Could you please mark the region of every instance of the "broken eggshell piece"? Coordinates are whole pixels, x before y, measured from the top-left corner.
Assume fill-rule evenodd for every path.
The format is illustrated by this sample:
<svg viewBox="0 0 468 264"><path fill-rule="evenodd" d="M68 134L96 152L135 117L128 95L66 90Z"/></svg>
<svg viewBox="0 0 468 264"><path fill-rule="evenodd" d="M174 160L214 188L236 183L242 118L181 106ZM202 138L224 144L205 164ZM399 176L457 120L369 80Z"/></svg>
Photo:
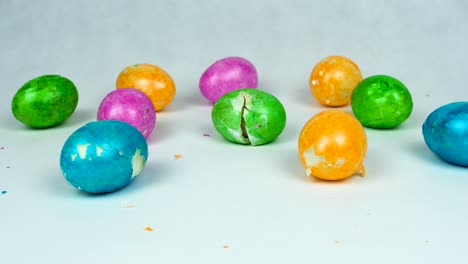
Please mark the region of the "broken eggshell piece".
<svg viewBox="0 0 468 264"><path fill-rule="evenodd" d="M142 134L133 126L125 122L113 120L98 121L91 122L81 127L71 134L64 144L61 152L60 163L63 175L70 184L80 190L90 193L105 193L114 191L122 188L129 184L143 169L146 163L148 156L148 149L146 141Z"/></svg>
<svg viewBox="0 0 468 264"><path fill-rule="evenodd" d="M215 127L218 132L229 141L241 144L259 145L268 143L276 139L282 132L286 124L286 113L284 107L278 99L269 93L255 89L239 89L226 94L217 101L212 110L212 120Z"/></svg>
<svg viewBox="0 0 468 264"><path fill-rule="evenodd" d="M298 142L298 148L299 156L308 176L311 175L324 180L340 180L351 176L356 173L360 172L362 176L366 175L363 163L367 152L367 138L363 127L357 119L349 113L339 110L325 110L314 116L305 124L300 134Z"/></svg>

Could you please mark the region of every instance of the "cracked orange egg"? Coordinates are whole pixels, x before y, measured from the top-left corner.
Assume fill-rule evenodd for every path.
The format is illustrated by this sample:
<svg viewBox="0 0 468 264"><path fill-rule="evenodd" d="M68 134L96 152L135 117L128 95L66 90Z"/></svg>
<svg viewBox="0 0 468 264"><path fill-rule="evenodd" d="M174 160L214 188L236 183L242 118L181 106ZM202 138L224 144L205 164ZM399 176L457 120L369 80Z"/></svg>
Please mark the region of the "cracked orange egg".
<svg viewBox="0 0 468 264"><path fill-rule="evenodd" d="M151 100L156 111L162 110L165 107L171 103L175 96L176 90L174 81L170 75L160 67L150 64L136 64L127 67L120 73L115 84L117 89L126 88L133 88L144 92Z"/></svg>
<svg viewBox="0 0 468 264"><path fill-rule="evenodd" d="M349 104L352 91L363 78L359 68L351 59L341 56L329 56L316 64L311 73L309 80L310 89L314 97L322 104L326 106L341 106Z"/></svg>
<svg viewBox="0 0 468 264"><path fill-rule="evenodd" d="M357 173L364 177L365 171L363 163L367 152L367 140L364 128L354 116L346 112L339 110L325 110L312 117L304 126L300 134L298 142L298 149L300 160L305 168L306 174L325 180L339 180L347 178Z"/></svg>

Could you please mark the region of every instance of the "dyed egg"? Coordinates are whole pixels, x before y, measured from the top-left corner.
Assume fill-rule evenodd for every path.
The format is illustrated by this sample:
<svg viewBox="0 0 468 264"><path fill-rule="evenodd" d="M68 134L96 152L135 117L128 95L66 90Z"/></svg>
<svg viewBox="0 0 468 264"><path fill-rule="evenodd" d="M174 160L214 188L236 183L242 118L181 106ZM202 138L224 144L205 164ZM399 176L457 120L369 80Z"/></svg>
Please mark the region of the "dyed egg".
<svg viewBox="0 0 468 264"><path fill-rule="evenodd" d="M55 126L60 124L70 117L77 107L78 101L78 92L74 84L68 79L59 75L45 75L33 79L24 84L16 93L12 101L11 107L14 117L19 121L31 127L38 128L45 128Z"/></svg>
<svg viewBox="0 0 468 264"><path fill-rule="evenodd" d="M401 124L410 116L413 106L412 98L410 93L403 83L393 77L384 75L375 75L367 78L361 81L354 90L351 97L351 104L352 110L356 117L364 126L374 128L392 128Z"/></svg>
<svg viewBox="0 0 468 264"><path fill-rule="evenodd" d="M168 73L161 68L157 66L149 64L136 64L125 68L119 75L116 82L116 89L129 88L135 88L145 93L152 101L155 109L157 111L161 110L171 103L175 96L176 90L174 81Z"/></svg>
<svg viewBox="0 0 468 264"><path fill-rule="evenodd" d="M440 107L431 113L427 118L422 126L422 130L425 142L430 149L443 160L456 165L464 166L468 166L468 102L455 102Z"/></svg>
<svg viewBox="0 0 468 264"><path fill-rule="evenodd" d="M272 95L266 92L254 89L239 89L226 94L217 101L212 109L212 120L216 129L223 137L232 142L243 144L259 145L269 143L278 137L282 132L286 123L286 113L284 108L280 101Z"/></svg>
<svg viewBox="0 0 468 264"><path fill-rule="evenodd" d="M106 97L102 100L97 113L97 120L119 120L130 124L137 128L142 133L145 138L148 138L154 128L156 119L156 113L152 101L142 92L136 89L130 88L122 89L115 90L106 95Z"/></svg>
<svg viewBox="0 0 468 264"><path fill-rule="evenodd" d="M307 175L311 175L324 180L339 180L347 178L356 173L360 172L363 177L365 174L365 169L363 164L367 150L367 139L364 129L357 119L350 114L340 110L326 110L312 117L303 127L298 140L298 150L300 159L305 169Z"/></svg>
<svg viewBox="0 0 468 264"><path fill-rule="evenodd" d="M148 155L148 149L146 141L142 134L133 126L125 122L113 120L106 120L91 122L81 127L73 133L65 142L61 152L60 165L65 179L73 186L85 192L92 193L105 193L114 191L123 188L133 180L136 176L140 174L146 163Z"/></svg>
<svg viewBox="0 0 468 264"><path fill-rule="evenodd" d="M202 95L211 102L214 103L225 94L232 91L244 88L257 88L258 82L258 78L256 69L252 63L245 59L240 57L228 57L217 61L207 68L200 78L199 85Z"/></svg>
<svg viewBox="0 0 468 264"><path fill-rule="evenodd" d="M330 56L316 64L311 73L309 80L310 89L314 97L322 104L326 106L341 106L349 104L352 91L363 78L359 68L351 59L341 56Z"/></svg>

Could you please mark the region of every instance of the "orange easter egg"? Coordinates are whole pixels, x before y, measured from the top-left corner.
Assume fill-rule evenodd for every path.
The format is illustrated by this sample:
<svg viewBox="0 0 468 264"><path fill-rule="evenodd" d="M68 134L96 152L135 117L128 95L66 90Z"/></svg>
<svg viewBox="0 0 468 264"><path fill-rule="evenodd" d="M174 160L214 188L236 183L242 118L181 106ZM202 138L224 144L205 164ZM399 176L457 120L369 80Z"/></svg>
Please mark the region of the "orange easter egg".
<svg viewBox="0 0 468 264"><path fill-rule="evenodd" d="M119 75L116 82L116 89L127 88L132 88L137 89L145 93L150 98L153 103L155 110L158 111L162 109L171 103L175 96L176 90L174 81L169 74L160 67L150 64L137 64L126 67Z"/></svg>
<svg viewBox="0 0 468 264"><path fill-rule="evenodd" d="M356 173L360 172L362 177L366 174L363 163L367 152L367 140L364 128L354 116L346 112L339 110L325 110L314 116L305 124L300 134L298 142L298 150L300 159L306 171L307 175L311 175L324 180L340 180L351 176Z"/></svg>
<svg viewBox="0 0 468 264"><path fill-rule="evenodd" d="M352 91L363 78L359 67L351 60L342 56L330 56L316 64L311 73L309 80L310 89L314 97L322 104L326 106L341 106L349 104Z"/></svg>

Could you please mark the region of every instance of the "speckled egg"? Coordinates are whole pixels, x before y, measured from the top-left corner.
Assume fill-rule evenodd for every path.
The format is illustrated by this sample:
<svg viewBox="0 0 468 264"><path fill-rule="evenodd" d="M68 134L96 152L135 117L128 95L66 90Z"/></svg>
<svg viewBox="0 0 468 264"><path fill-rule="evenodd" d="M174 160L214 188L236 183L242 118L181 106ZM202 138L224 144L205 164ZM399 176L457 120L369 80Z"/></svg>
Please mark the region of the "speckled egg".
<svg viewBox="0 0 468 264"><path fill-rule="evenodd" d="M314 67L310 75L309 82L310 89L314 97L322 104L326 106L341 106L349 104L352 91L362 79L362 75L360 70L356 63L355 63L349 58L342 56L329 56L317 63Z"/></svg>
<svg viewBox="0 0 468 264"><path fill-rule="evenodd" d="M73 186L85 192L92 193L105 193L114 191L122 188L129 184L143 169L146 163L148 156L148 149L146 141L142 134L133 126L125 122L113 120L106 120L91 122L81 127L71 134L64 144L61 152L60 161L60 165L65 179Z"/></svg>
<svg viewBox="0 0 468 264"><path fill-rule="evenodd" d="M284 108L280 101L274 96L266 92L255 89L239 89L226 94L217 101L212 109L212 120L216 129L223 137L232 142L242 144L260 145L268 143L276 139L282 132L286 124L286 113Z"/></svg>
<svg viewBox="0 0 468 264"><path fill-rule="evenodd" d="M132 88L137 89L145 93L152 101L156 111L160 111L169 105L175 97L176 91L175 83L171 76L165 70L158 66L145 63L147 64L136 64L128 66L121 71L116 80L116 88L119 89Z"/></svg>
<svg viewBox="0 0 468 264"><path fill-rule="evenodd" d="M137 128L142 133L145 138L148 138L154 128L156 119L156 113L152 102L146 94L136 89L130 88L122 89L115 90L106 95L106 97L102 100L98 109L97 120L119 120L130 124Z"/></svg>
<svg viewBox="0 0 468 264"><path fill-rule="evenodd" d="M225 94L238 89L247 88L257 88L258 82L258 78L256 69L252 63L245 58L237 57L227 57L217 61L207 68L200 78L199 85L200 90L203 96L211 102L214 103Z"/></svg>
<svg viewBox="0 0 468 264"><path fill-rule="evenodd" d="M422 131L425 142L430 149L443 160L456 165L464 166L468 166L468 102L454 102L440 107L430 114L425 121L422 127Z"/></svg>
<svg viewBox="0 0 468 264"><path fill-rule="evenodd" d="M364 177L365 171L363 163L367 152L367 138L364 128L354 116L346 112L339 110L325 110L315 115L307 121L300 133L298 143L298 154L307 174L324 180L339 180L347 178L359 172Z"/></svg>
<svg viewBox="0 0 468 264"><path fill-rule="evenodd" d="M351 105L353 113L363 126L367 127L384 129L396 127L408 119L411 114L413 107L412 97L409 91L405 85L397 79L393 77L385 75L374 75L366 78L360 82L358 84L353 91L351 97Z"/></svg>
<svg viewBox="0 0 468 264"><path fill-rule="evenodd" d="M77 107L78 101L78 91L72 81L60 75L44 75L33 79L24 84L16 93L12 101L11 107L14 117L19 121L31 127L38 128L45 128L55 126L60 124L70 117Z"/></svg>

